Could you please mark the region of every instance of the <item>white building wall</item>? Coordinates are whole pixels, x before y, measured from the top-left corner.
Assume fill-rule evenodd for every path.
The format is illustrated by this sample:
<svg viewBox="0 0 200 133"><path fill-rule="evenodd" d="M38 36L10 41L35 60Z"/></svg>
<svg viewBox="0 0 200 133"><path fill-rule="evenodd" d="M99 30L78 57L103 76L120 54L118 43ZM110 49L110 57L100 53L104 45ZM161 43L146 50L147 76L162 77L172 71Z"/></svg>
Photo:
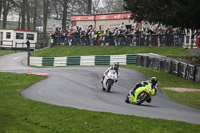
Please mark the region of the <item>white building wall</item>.
<svg viewBox="0 0 200 133"><path fill-rule="evenodd" d="M37 32L33 32L29 31L31 32L20 30L8 30L0 29L0 32L3 32L3 47L15 47L15 44L18 43L17 46L17 48L25 48L27 47L25 43L26 43L27 39L27 34L32 34L34 35L34 39L32 40L29 39L29 41L30 43L34 43L34 44L30 44L31 49L32 48L35 49L35 43L37 42ZM22 33L23 35L23 39L17 39L16 36L17 33ZM8 32L12 33L11 34L9 39L6 37Z"/></svg>

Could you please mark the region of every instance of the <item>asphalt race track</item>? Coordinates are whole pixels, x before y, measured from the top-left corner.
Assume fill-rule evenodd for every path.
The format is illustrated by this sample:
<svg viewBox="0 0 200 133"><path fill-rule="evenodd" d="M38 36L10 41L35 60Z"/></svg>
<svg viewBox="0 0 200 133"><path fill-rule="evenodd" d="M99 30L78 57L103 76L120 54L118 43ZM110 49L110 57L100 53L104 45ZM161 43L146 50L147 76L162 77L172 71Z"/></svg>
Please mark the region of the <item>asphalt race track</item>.
<svg viewBox="0 0 200 133"><path fill-rule="evenodd" d="M46 79L33 85L26 89L21 92L22 96L29 98L33 100L61 106L74 107L79 109L83 109L95 111L110 112L120 114L124 114L140 116L147 117L181 121L200 124L200 110L193 109L173 102L164 96L162 92L158 91L158 95L152 98L152 102L148 103L144 102L141 106L125 103L124 101L129 90L139 81L147 79L145 75L135 70L124 68L120 68L120 72L121 74L118 80L111 89L110 93L103 91L101 85L100 81L103 73L108 67L68 67L46 68L32 68L23 65L22 61L26 58L27 53L17 53L0 57L0 72L7 72L24 73L28 72L43 73L47 73L51 75Z"/></svg>

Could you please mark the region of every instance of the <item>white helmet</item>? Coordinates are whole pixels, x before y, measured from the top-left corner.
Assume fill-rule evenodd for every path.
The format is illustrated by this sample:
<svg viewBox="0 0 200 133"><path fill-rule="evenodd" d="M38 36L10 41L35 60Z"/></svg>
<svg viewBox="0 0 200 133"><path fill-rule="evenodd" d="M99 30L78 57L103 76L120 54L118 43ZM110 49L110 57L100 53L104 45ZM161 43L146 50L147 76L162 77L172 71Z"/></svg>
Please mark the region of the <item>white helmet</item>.
<svg viewBox="0 0 200 133"><path fill-rule="evenodd" d="M113 66L115 68L113 69L118 69L119 67L119 62L115 62Z"/></svg>

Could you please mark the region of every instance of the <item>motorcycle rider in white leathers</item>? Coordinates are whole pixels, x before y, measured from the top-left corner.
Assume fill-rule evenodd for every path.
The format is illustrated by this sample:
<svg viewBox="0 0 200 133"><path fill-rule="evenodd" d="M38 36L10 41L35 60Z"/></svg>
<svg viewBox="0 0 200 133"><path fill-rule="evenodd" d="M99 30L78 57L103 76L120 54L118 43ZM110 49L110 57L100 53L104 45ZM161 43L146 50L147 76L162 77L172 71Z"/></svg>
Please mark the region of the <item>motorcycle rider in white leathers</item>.
<svg viewBox="0 0 200 133"><path fill-rule="evenodd" d="M118 78L120 74L119 69L119 63L117 62L115 63L114 64L114 65L110 67L105 71L103 75L103 80L102 78L101 82L102 84L105 77L108 73L110 70L115 70L117 74L117 76ZM117 80L114 81L117 82Z"/></svg>

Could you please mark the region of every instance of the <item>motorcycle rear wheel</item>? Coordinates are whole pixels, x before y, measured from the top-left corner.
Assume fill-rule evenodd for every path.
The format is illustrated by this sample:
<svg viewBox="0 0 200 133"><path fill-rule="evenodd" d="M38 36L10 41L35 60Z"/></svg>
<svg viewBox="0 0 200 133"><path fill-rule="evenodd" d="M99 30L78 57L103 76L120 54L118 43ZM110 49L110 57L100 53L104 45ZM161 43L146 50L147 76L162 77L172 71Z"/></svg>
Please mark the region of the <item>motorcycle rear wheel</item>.
<svg viewBox="0 0 200 133"><path fill-rule="evenodd" d="M125 101L126 103L130 103L129 100L129 94L128 94Z"/></svg>
<svg viewBox="0 0 200 133"><path fill-rule="evenodd" d="M143 92L139 94L136 102L136 105L139 105L145 101L148 95L146 94L145 94L142 96L141 96Z"/></svg>

